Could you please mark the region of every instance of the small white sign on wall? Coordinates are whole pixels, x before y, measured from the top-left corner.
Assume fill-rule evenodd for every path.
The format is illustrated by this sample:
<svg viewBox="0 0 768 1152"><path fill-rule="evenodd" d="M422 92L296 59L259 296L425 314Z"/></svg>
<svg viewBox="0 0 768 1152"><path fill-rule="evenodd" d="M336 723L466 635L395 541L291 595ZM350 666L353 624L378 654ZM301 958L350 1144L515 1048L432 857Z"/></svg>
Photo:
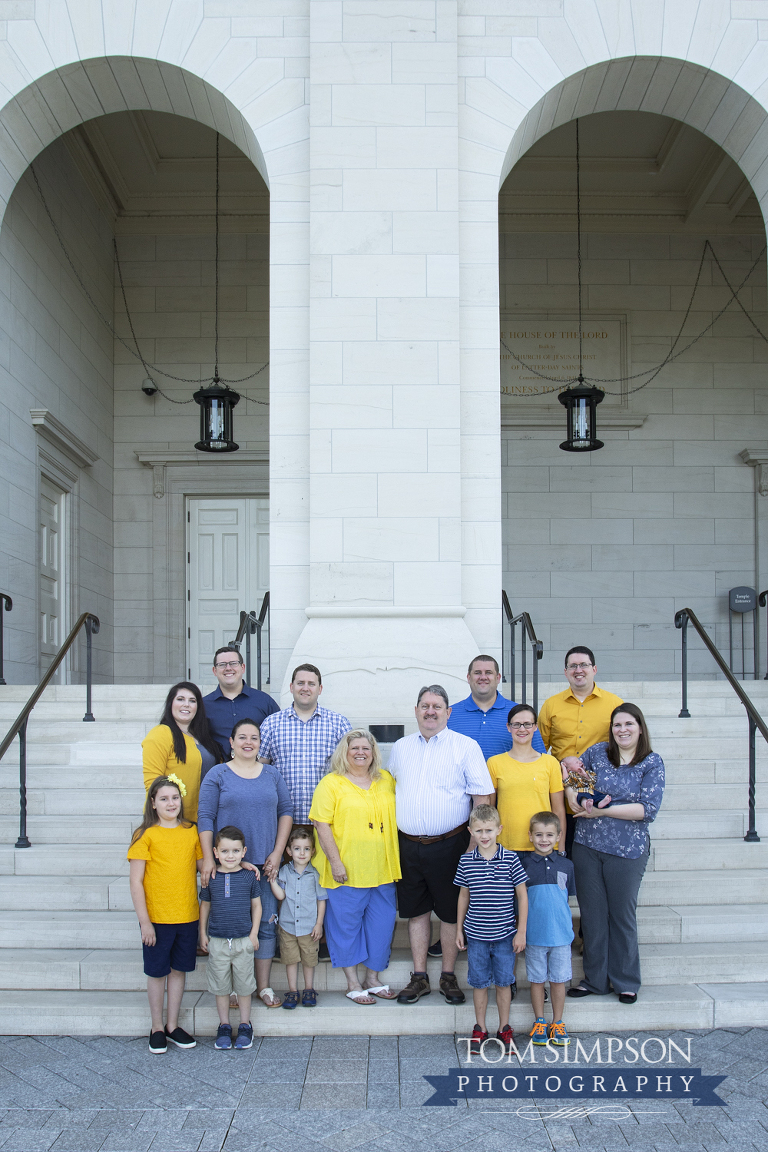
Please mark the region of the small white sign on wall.
<svg viewBox="0 0 768 1152"><path fill-rule="evenodd" d="M541 396L541 402L556 402L556 394L575 380L579 372L579 328L577 315L530 315L520 313L501 315L501 394L507 398ZM626 320L624 316L588 315L582 319L582 361L585 380L606 391L605 403L613 406L626 403L626 386L617 379L626 376Z"/></svg>

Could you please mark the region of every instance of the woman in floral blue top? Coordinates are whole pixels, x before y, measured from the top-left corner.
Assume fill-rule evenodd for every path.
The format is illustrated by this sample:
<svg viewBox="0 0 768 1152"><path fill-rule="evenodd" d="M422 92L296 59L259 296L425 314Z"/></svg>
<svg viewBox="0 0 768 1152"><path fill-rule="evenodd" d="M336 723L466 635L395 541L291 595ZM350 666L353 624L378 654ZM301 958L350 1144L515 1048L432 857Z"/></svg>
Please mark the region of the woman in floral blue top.
<svg viewBox="0 0 768 1152"><path fill-rule="evenodd" d="M635 704L623 703L612 712L608 742L594 745L582 755L583 767L596 773L595 791L607 794L604 799L578 801L576 790L568 786L566 793L577 820L572 853L584 941L584 977L579 986L568 990L568 996L604 995L613 990L623 1004L635 1004L640 983L640 969L636 915L638 893L649 855L648 827L659 811L664 791L664 765L660 756L652 751L647 726L641 710Z"/></svg>

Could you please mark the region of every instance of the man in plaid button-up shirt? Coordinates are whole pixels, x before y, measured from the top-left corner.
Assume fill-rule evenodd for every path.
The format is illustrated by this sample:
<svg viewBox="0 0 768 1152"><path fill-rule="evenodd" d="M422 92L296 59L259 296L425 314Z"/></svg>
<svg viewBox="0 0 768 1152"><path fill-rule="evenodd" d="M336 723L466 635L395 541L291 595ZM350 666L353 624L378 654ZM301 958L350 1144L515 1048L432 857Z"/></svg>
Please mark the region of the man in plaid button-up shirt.
<svg viewBox="0 0 768 1152"><path fill-rule="evenodd" d="M294 805L294 823L307 823L313 795L316 785L324 774L329 760L342 736L352 728L346 716L318 706L318 698L322 690L321 674L315 666L303 663L294 670L290 687L294 702L292 706L267 717L261 725L260 759L274 765L282 774L291 793Z"/></svg>

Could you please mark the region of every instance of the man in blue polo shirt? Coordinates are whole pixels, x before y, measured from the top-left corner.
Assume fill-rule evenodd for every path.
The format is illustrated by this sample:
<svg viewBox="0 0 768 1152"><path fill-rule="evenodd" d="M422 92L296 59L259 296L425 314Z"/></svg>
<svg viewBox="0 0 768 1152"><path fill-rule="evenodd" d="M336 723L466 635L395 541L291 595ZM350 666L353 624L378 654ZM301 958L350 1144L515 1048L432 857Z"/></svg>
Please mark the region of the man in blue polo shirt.
<svg viewBox="0 0 768 1152"><path fill-rule="evenodd" d="M497 689L501 678L497 661L489 655L478 655L470 662L467 678L471 691L468 697L453 704L448 727L477 741L486 760L511 749L512 740L507 728L507 715L516 702L506 699ZM540 733L536 730L532 746L537 752L544 753L545 749Z"/></svg>
<svg viewBox="0 0 768 1152"><path fill-rule="evenodd" d="M235 723L242 719L251 719L259 726L267 716L279 711L279 706L272 697L262 691L249 687L244 681L245 665L239 650L231 645L216 650L212 669L220 687L203 697L207 717L212 733L228 759L231 752L230 737Z"/></svg>

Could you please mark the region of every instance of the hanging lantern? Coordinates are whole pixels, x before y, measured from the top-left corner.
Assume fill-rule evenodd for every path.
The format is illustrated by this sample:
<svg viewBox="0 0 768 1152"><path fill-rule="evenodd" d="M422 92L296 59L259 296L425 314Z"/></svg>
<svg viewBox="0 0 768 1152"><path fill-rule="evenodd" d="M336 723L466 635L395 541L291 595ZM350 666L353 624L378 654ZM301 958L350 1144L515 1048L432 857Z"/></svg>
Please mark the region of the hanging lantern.
<svg viewBox="0 0 768 1152"><path fill-rule="evenodd" d="M562 450L571 452L592 451L602 448L604 443L596 437L596 407L604 398L605 393L597 387L585 385L581 376L578 385L565 390L558 395L558 400L567 410L567 439L559 445Z"/></svg>
<svg viewBox="0 0 768 1152"><path fill-rule="evenodd" d="M240 399L240 394L219 383L218 377L215 377L212 384L197 391L192 397L200 407L200 441L194 445L197 450L214 453L231 452L239 450L239 445L233 440L233 410Z"/></svg>

